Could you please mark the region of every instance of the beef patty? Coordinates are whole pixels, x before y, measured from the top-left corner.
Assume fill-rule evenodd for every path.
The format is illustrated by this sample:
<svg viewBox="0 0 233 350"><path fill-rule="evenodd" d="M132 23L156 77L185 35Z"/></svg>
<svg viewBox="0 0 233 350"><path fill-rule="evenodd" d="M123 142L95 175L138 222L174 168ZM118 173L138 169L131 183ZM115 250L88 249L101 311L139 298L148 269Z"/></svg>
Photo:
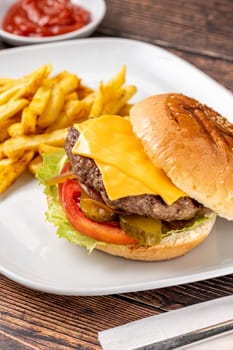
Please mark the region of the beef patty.
<svg viewBox="0 0 233 350"><path fill-rule="evenodd" d="M92 159L78 155L72 154L72 149L79 136L79 132L73 127L69 129L65 144L65 148L67 155L71 162L74 171L78 178L80 184L84 191L92 198L100 199L113 208L130 214L136 214L161 219L166 221L183 220L188 220L196 216L202 216L209 213L209 209L205 208L200 204L194 200L188 197L182 197L170 205L166 204L159 195L149 195L129 196L112 201L108 198L102 179L100 171Z"/></svg>

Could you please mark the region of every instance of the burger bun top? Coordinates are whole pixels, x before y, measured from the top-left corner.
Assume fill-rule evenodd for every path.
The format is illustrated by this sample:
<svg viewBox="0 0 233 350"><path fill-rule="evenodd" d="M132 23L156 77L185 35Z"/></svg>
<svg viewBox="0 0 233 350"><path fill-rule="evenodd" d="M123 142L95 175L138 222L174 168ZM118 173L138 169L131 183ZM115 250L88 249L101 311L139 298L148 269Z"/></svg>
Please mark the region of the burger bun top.
<svg viewBox="0 0 233 350"><path fill-rule="evenodd" d="M156 95L135 104L130 112L130 118L134 132L141 142L147 155L156 166L164 170L173 183L188 195L226 219L233 220L233 124L212 109L192 98L176 93Z"/></svg>

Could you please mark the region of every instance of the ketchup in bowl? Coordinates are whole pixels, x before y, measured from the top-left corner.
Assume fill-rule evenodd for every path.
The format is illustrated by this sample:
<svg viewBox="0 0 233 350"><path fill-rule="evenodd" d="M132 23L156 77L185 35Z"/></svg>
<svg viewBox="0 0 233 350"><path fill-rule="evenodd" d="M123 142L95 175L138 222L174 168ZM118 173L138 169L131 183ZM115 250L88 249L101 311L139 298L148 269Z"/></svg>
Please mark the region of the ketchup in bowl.
<svg viewBox="0 0 233 350"><path fill-rule="evenodd" d="M80 6L74 4L69 0L21 0L12 5L6 15L3 21L3 29L8 32L18 35L30 37L43 37L59 35L71 32L79 29L91 22L91 15L89 11Z"/></svg>

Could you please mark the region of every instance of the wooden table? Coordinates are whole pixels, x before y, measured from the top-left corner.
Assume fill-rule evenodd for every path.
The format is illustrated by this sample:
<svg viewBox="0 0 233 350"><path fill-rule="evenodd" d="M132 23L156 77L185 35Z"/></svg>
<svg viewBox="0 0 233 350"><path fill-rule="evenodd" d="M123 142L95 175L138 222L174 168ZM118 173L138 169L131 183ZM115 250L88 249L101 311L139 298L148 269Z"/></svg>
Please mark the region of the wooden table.
<svg viewBox="0 0 233 350"><path fill-rule="evenodd" d="M201 302L228 295L233 294L233 274L222 277L194 283L155 290L109 296L87 297L75 297L51 295L26 288L0 275L0 350L59 349L100 349L96 332L149 316ZM116 36L133 38L145 41L161 46L194 64L233 92L233 0L224 0L218 1L186 0L131 0L125 1L107 0L107 15L95 35L100 36ZM0 48L4 49L8 46L0 42Z"/></svg>

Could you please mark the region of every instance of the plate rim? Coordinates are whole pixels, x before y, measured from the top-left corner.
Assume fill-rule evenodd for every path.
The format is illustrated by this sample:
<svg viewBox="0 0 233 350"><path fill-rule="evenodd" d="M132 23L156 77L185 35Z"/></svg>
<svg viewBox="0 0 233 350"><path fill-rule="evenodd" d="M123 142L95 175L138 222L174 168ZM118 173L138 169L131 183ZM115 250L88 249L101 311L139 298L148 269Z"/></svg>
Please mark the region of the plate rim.
<svg viewBox="0 0 233 350"><path fill-rule="evenodd" d="M37 282L33 282L28 279L24 277L18 277L13 273L8 271L0 266L0 271L3 275L11 280L31 289L47 293L68 296L92 296L111 295L123 293L137 292L182 285L197 282L214 278L222 277L233 273L233 265L231 266L219 268L217 274L215 270L210 270L203 272L194 273L190 275L186 275L160 280L159 283L156 280L148 282L140 282L133 284L128 284L123 286L117 287L109 287L93 288L88 290L84 288L76 289L78 288L70 288L66 289L54 287L47 284L42 284ZM176 280L179 278L179 281Z"/></svg>
<svg viewBox="0 0 233 350"><path fill-rule="evenodd" d="M119 287L99 287L88 291L84 288L76 289L78 288L71 288L65 289L61 287L58 288L51 285L39 283L26 278L17 276L14 272L8 270L0 265L0 272L5 276L18 283L30 288L54 294L69 295L87 295L105 295L128 292L133 292L172 286L199 281L206 279L218 277L233 273L233 264L225 264L227 265L217 269L207 269L207 271L197 272L190 275L184 274L183 275L165 279L160 279L159 282L155 280L151 281L126 284ZM22 51L34 51L41 48L45 49L52 46L60 47L78 45L87 43L89 44L97 42L116 42L116 41L120 42L137 44L146 46L155 49L165 54L169 57L174 58L187 65L188 65L212 81L226 93L230 93L230 97L233 97L231 91L226 88L195 66L182 58L179 57L163 48L147 42L134 39L111 37L99 37L95 38L87 38L78 40L70 40L48 43L42 43L31 46L15 47L0 51L0 57L7 56Z"/></svg>

